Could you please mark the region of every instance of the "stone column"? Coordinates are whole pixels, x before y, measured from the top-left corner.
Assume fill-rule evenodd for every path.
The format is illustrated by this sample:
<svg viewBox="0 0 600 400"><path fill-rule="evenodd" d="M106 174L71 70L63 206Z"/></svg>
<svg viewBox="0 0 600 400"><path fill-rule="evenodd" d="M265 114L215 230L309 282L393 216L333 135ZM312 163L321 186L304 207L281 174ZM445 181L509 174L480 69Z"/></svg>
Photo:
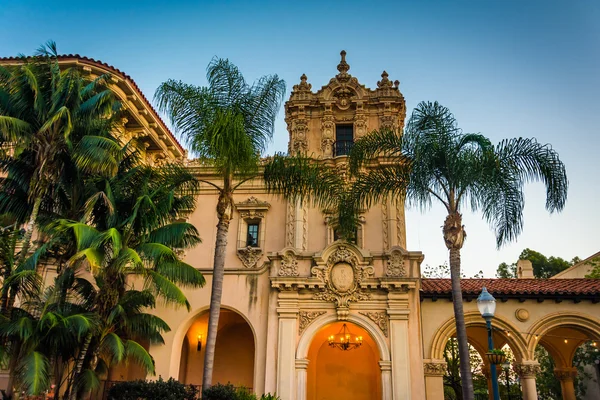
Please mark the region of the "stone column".
<svg viewBox="0 0 600 400"><path fill-rule="evenodd" d="M577 376L577 369L574 367L569 367L567 368L555 368L554 373L557 379L561 380L560 381L563 400L576 400L574 385L573 381Z"/></svg>
<svg viewBox="0 0 600 400"><path fill-rule="evenodd" d="M390 317L390 344L391 348L393 399L396 400L411 400L410 360L409 359L409 337L408 322L409 310L405 309L388 309L388 313Z"/></svg>
<svg viewBox="0 0 600 400"><path fill-rule="evenodd" d="M307 368L309 363L309 359L296 359L295 366L296 366L297 388L297 396L296 400L306 400L307 396Z"/></svg>
<svg viewBox="0 0 600 400"><path fill-rule="evenodd" d="M536 375L540 372L540 368L539 364L535 361L522 361L524 362L514 364L513 367L515 371L519 377L521 383L523 398L523 400L537 400Z"/></svg>
<svg viewBox="0 0 600 400"><path fill-rule="evenodd" d="M277 372L277 394L284 400L295 400L295 356L297 332L298 296L298 292L280 292L279 296L277 312L278 312L278 349Z"/></svg>
<svg viewBox="0 0 600 400"><path fill-rule="evenodd" d="M382 393L382 400L392 400L392 376L391 371L392 365L391 361L380 361L379 363L381 371Z"/></svg>
<svg viewBox="0 0 600 400"><path fill-rule="evenodd" d="M425 380L426 400L444 400L444 394L443 377L446 371L447 363L443 360L436 359L432 360L424 360L424 372Z"/></svg>

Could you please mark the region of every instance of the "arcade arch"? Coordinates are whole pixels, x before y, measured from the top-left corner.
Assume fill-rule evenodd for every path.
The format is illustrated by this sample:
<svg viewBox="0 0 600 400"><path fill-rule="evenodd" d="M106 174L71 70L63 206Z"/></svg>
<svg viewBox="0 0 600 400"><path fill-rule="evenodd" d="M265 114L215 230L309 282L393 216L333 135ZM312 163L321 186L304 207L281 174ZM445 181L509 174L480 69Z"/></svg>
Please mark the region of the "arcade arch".
<svg viewBox="0 0 600 400"><path fill-rule="evenodd" d="M255 337L250 325L242 315L230 309L222 308L219 320L218 332L216 345L213 378L213 383L231 383L235 386L243 386L252 389L254 385L255 353ZM179 364L179 381L187 384L202 385L203 369L205 352L204 346L208 323L208 310L204 310L193 319L179 344L181 350Z"/></svg>

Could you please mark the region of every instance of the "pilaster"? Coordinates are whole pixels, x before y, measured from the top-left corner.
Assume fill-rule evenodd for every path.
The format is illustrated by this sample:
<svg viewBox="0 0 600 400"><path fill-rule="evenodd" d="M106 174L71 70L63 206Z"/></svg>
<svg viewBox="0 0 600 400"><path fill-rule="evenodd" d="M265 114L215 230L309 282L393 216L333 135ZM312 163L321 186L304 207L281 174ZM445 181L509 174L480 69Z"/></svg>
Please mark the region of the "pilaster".
<svg viewBox="0 0 600 400"><path fill-rule="evenodd" d="M426 400L444 400L444 391L443 378L447 368L447 364L445 360L435 359L428 360L424 360L424 371L426 390Z"/></svg>
<svg viewBox="0 0 600 400"><path fill-rule="evenodd" d="M409 355L410 351L409 346L409 336L408 323L409 311L406 307L402 307L404 301L400 298L395 298L394 293L389 293L390 299L388 303L389 307L387 311L390 319L390 341L392 365L392 377L393 399L411 400L411 394L410 365Z"/></svg>
<svg viewBox="0 0 600 400"><path fill-rule="evenodd" d="M277 386L277 394L284 400L295 400L294 390L295 388L294 382L295 372L295 350L296 344L298 308L298 293L294 291L284 291L279 293L277 313L278 313L278 343Z"/></svg>

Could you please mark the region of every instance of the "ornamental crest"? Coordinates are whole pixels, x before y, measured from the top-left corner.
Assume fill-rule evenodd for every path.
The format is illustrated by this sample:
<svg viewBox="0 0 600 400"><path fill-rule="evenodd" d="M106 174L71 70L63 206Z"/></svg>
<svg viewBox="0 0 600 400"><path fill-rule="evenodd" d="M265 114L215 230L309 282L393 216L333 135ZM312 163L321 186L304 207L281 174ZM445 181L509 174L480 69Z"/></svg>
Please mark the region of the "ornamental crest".
<svg viewBox="0 0 600 400"><path fill-rule="evenodd" d="M329 257L324 265L320 265L312 268L311 271L312 275L322 281L325 285L324 290L315 294L313 298L322 300L335 302L338 307L348 307L348 303L369 299L370 295L362 291L360 284L364 279L373 276L374 270L373 266L367 266L361 265L356 255L345 246L340 245Z"/></svg>
<svg viewBox="0 0 600 400"><path fill-rule="evenodd" d="M391 250L391 252L386 263L386 277L406 277L406 271L404 265L404 256L402 252L397 249Z"/></svg>

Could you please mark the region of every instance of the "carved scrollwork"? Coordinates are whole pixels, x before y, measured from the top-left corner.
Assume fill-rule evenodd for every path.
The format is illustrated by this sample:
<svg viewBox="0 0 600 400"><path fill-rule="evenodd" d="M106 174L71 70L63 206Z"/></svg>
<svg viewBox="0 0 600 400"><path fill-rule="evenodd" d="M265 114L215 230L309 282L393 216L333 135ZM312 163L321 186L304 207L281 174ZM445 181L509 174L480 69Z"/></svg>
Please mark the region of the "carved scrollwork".
<svg viewBox="0 0 600 400"><path fill-rule="evenodd" d="M424 374L427 376L442 376L446 373L447 366L446 362L427 362L429 363L424 363Z"/></svg>
<svg viewBox="0 0 600 400"><path fill-rule="evenodd" d="M299 314L299 333L302 333L311 322L318 317L326 313L326 311L300 311Z"/></svg>
<svg viewBox="0 0 600 400"><path fill-rule="evenodd" d="M335 302L338 307L348 307L348 303L369 299L370 295L362 291L360 284L364 279L373 276L374 270L372 266L364 266L360 264L357 256L344 245L339 245L333 253L328 258L325 265L316 266L311 269L312 275L322 281L325 285L325 289L315 294L313 298L328 301Z"/></svg>
<svg viewBox="0 0 600 400"><path fill-rule="evenodd" d="M513 363L513 369L521 379L526 378L533 378L542 371L538 363L525 364L521 364Z"/></svg>
<svg viewBox="0 0 600 400"><path fill-rule="evenodd" d="M406 271L404 265L404 257L403 253L399 250L395 248L390 254L386 263L386 277L406 277Z"/></svg>
<svg viewBox="0 0 600 400"><path fill-rule="evenodd" d="M259 248L255 247L248 246L248 247L238 249L237 252L238 257L246 268L255 268L258 262L263 254L263 250Z"/></svg>
<svg viewBox="0 0 600 400"><path fill-rule="evenodd" d="M292 251L288 251L282 255L281 260L281 264L278 273L279 276L298 276L298 262L295 255Z"/></svg>
<svg viewBox="0 0 600 400"><path fill-rule="evenodd" d="M360 312L358 313L367 317L373 321L381 330L385 336L386 337L388 337L388 317L386 312Z"/></svg>

